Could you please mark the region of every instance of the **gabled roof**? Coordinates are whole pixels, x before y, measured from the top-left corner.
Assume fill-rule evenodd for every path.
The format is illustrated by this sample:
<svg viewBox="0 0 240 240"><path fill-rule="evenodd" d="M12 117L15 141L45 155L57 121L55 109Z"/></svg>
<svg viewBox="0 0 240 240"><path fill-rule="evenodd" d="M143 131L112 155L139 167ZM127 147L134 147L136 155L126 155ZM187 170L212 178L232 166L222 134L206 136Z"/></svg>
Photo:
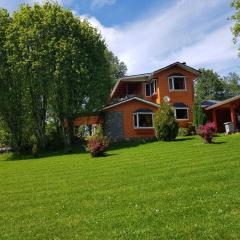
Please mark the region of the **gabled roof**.
<svg viewBox="0 0 240 240"><path fill-rule="evenodd" d="M207 100L201 103L201 107L204 108L212 106L222 101L214 100Z"/></svg>
<svg viewBox="0 0 240 240"><path fill-rule="evenodd" d="M214 108L227 104L237 100L240 100L240 96L237 96L230 98L226 100L220 102L206 108L206 110L214 109Z"/></svg>
<svg viewBox="0 0 240 240"><path fill-rule="evenodd" d="M175 66L177 66L186 70L193 73L194 74L198 76L199 76L201 72L187 65L186 64L186 63L175 62L175 63L169 65L163 68L161 68L151 73L147 73L135 75L127 76L123 78L120 78L115 85L111 93L111 97L113 96L121 81L122 82L144 82L148 80L152 79L152 77L160 72L161 72Z"/></svg>
<svg viewBox="0 0 240 240"><path fill-rule="evenodd" d="M185 64L187 63L183 62L185 63L176 62L174 63L169 65L163 68L161 68L153 72L153 74L156 74L165 70L174 66L177 66L184 69L197 75L198 76L202 73L198 70L191 67Z"/></svg>
<svg viewBox="0 0 240 240"><path fill-rule="evenodd" d="M138 97L133 97L131 98L125 99L117 103L112 104L102 109L105 110L106 110L122 104L135 100L141 102L155 107L159 107L161 105L145 100Z"/></svg>
<svg viewBox="0 0 240 240"><path fill-rule="evenodd" d="M152 73L145 73L143 74L131 75L123 77L124 78L118 79L123 81L126 80L136 80L137 81L141 79L142 78L147 78L152 75L150 74Z"/></svg>

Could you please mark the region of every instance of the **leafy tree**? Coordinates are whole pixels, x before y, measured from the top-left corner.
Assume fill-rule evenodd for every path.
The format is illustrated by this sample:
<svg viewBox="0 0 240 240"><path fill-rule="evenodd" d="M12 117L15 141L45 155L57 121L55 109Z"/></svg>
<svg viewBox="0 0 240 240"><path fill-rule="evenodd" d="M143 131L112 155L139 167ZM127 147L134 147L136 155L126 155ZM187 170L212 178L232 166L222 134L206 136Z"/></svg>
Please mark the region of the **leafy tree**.
<svg viewBox="0 0 240 240"><path fill-rule="evenodd" d="M46 145L45 133L47 108L49 91L49 83L52 77L52 72L50 67L51 57L49 57L48 36L50 30L46 15L47 14L41 6L36 4L32 7L25 5L21 6L20 10L15 12L13 15L10 29L8 39L10 43L7 47L11 54L11 58L9 60L11 66L15 66L16 70L21 74L18 77L18 81L25 81L26 92L25 96L28 102L28 109L31 114L30 115L32 127L37 138L39 145L44 149Z"/></svg>
<svg viewBox="0 0 240 240"><path fill-rule="evenodd" d="M201 125L204 125L207 121L206 115L203 110L201 106L201 103L195 103L193 108L194 118L194 124L195 128L196 128Z"/></svg>
<svg viewBox="0 0 240 240"><path fill-rule="evenodd" d="M233 22L234 20L234 25L232 29L232 31L234 38L234 42L237 43L238 41L238 39L240 35L240 0L233 0L232 3L232 7L234 7L236 11L234 15L232 17Z"/></svg>
<svg viewBox="0 0 240 240"><path fill-rule="evenodd" d="M9 146L10 144L11 137L9 132L7 128L1 118L0 119L0 148L2 147Z"/></svg>
<svg viewBox="0 0 240 240"><path fill-rule="evenodd" d="M18 57L10 52L8 48L13 43L9 41L8 36L11 35L16 36L17 34L11 30L11 19L8 14L7 10L1 9L0 12L0 87L0 113L3 121L6 126L9 130L11 134L12 139L12 143L17 150L19 150L25 146L28 138L27 133L26 127L28 123L27 111L25 105L25 94L24 81L20 76L21 74L18 70L17 65L11 65L11 60ZM18 58L19 62L22 60Z"/></svg>
<svg viewBox="0 0 240 240"><path fill-rule="evenodd" d="M112 87L113 71L110 61L106 54L107 48L99 32L86 21L73 16L72 12L64 9L57 3L46 2L42 5L36 4L32 7L28 5L23 5L10 18L6 10L1 10L0 15L0 82L1 86L0 93L0 112L9 129L17 147L21 148L33 134L36 138L38 143L41 147L45 147L46 141L45 135L47 118L56 124L56 129L62 133L65 145L70 147L73 137L73 123L75 118L83 113L100 110L105 103Z"/></svg>
<svg viewBox="0 0 240 240"><path fill-rule="evenodd" d="M111 51L107 50L106 52L108 60L110 61L111 68L111 72L112 76L115 81L120 78L122 78L126 75L127 69L127 67L124 62L119 60L117 56L114 55Z"/></svg>
<svg viewBox="0 0 240 240"><path fill-rule="evenodd" d="M174 116L174 112L171 105L170 105L166 103L162 103L159 109L154 115L154 125L156 138L159 140L166 141L172 141L177 137L179 128L178 124Z"/></svg>
<svg viewBox="0 0 240 240"><path fill-rule="evenodd" d="M225 91L226 98L230 98L235 96L240 95L240 76L236 73L232 72L230 73L222 79L225 81L226 87L226 91L225 89L226 93Z"/></svg>
<svg viewBox="0 0 240 240"><path fill-rule="evenodd" d="M52 66L53 72L53 77L51 85L51 101L52 113L62 132L66 146L70 146L73 139L73 123L76 117L83 113L99 110L105 104L111 88L112 84L111 78L110 65L105 53L107 49L105 43L102 39L101 35L85 20L82 21L78 18L74 17L70 11L64 9L57 4L45 4L44 7L48 13L51 29L49 44L51 46L49 51L53 56ZM55 22L51 22L53 18Z"/></svg>
<svg viewBox="0 0 240 240"><path fill-rule="evenodd" d="M226 98L225 93L225 87L226 89L225 83L220 77L217 73L210 69L200 69L201 73L200 77L197 80L195 87L195 93L197 102L199 102L212 99L213 100L222 100Z"/></svg>

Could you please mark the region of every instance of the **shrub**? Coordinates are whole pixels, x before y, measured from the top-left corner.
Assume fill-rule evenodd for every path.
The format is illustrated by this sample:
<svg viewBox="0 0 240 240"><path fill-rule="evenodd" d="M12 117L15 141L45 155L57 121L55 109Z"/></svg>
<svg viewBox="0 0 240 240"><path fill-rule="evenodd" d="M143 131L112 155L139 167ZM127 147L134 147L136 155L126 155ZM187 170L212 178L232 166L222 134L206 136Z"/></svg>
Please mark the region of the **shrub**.
<svg viewBox="0 0 240 240"><path fill-rule="evenodd" d="M189 132L187 128L179 128L178 132L178 136L189 136Z"/></svg>
<svg viewBox="0 0 240 240"><path fill-rule="evenodd" d="M104 136L103 129L101 125L97 125L95 129L95 131L94 135L100 136Z"/></svg>
<svg viewBox="0 0 240 240"><path fill-rule="evenodd" d="M39 156L39 149L37 139L35 135L32 135L29 140L32 147L31 149L33 157L35 157L35 158Z"/></svg>
<svg viewBox="0 0 240 240"><path fill-rule="evenodd" d="M56 127L55 123L51 122L49 122L46 127L46 131L47 147L52 150L60 149L63 148L64 144L62 135Z"/></svg>
<svg viewBox="0 0 240 240"><path fill-rule="evenodd" d="M175 139L178 133L179 126L175 119L174 114L174 112L171 106L172 105L166 104L168 103L163 103L162 105L161 103L160 109L155 113L154 118L154 125L156 138L159 140L166 141L171 141Z"/></svg>
<svg viewBox="0 0 240 240"><path fill-rule="evenodd" d="M97 126L95 130L95 134L91 136L88 136L86 140L87 140L87 151L89 151L93 157L96 157L103 156L105 152L109 145L109 141L107 137L105 135L104 137L103 131L101 125Z"/></svg>
<svg viewBox="0 0 240 240"><path fill-rule="evenodd" d="M109 145L109 142L107 137L103 136L100 136L95 135L88 137L87 148L87 149L91 154L94 158L95 157L103 156L106 150Z"/></svg>
<svg viewBox="0 0 240 240"><path fill-rule="evenodd" d="M196 135L196 130L194 125L191 124L193 123L188 123L187 127L185 128L179 128L178 135L179 136L191 136Z"/></svg>
<svg viewBox="0 0 240 240"><path fill-rule="evenodd" d="M203 110L200 103L195 103L193 108L194 118L194 125L196 128L201 125L203 125L207 123L207 119L206 115Z"/></svg>
<svg viewBox="0 0 240 240"><path fill-rule="evenodd" d="M3 121L0 117L0 148L3 147L7 147L11 145L11 136L9 130L6 126L6 123L5 125Z"/></svg>
<svg viewBox="0 0 240 240"><path fill-rule="evenodd" d="M197 130L197 134L204 140L204 143L211 143L214 135L216 131L216 124L213 122L209 122L204 125L200 125Z"/></svg>
<svg viewBox="0 0 240 240"><path fill-rule="evenodd" d="M196 129L194 125L190 124L187 126L188 136L191 136L196 135Z"/></svg>

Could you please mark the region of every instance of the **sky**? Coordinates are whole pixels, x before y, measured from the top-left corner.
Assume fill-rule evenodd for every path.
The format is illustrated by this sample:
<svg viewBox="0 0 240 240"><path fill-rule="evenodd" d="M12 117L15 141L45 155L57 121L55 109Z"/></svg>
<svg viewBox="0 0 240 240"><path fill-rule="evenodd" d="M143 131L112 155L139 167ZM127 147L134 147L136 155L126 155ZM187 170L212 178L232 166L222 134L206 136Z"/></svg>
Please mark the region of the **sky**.
<svg viewBox="0 0 240 240"><path fill-rule="evenodd" d="M234 44L231 29L233 22L229 19L234 12L230 5L231 0L58 0L59 3L65 7L71 9L74 14L83 18L88 18L91 24L99 30L103 36L109 49L123 61L128 66L128 75L150 72L177 61L184 62L195 68L210 68L222 75L226 75L230 72L234 71L240 73L240 65L237 48ZM0 6L8 9L11 13L18 8L19 4L24 3L32 4L34 0L0 0ZM42 2L42 0L38 0L34 2Z"/></svg>

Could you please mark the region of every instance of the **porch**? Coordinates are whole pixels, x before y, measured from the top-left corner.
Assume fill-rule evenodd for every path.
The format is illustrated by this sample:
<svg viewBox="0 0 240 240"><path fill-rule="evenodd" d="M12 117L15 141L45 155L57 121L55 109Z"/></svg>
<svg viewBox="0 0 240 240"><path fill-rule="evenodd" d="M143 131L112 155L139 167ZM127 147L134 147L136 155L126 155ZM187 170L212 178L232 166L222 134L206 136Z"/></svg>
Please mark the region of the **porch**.
<svg viewBox="0 0 240 240"><path fill-rule="evenodd" d="M224 123L228 122L232 122L234 125L235 130L239 130L240 128L240 96L236 96L236 97L231 98L220 102L213 105L205 108L204 110L206 114L208 120L216 123L217 132L224 132L225 128Z"/></svg>

